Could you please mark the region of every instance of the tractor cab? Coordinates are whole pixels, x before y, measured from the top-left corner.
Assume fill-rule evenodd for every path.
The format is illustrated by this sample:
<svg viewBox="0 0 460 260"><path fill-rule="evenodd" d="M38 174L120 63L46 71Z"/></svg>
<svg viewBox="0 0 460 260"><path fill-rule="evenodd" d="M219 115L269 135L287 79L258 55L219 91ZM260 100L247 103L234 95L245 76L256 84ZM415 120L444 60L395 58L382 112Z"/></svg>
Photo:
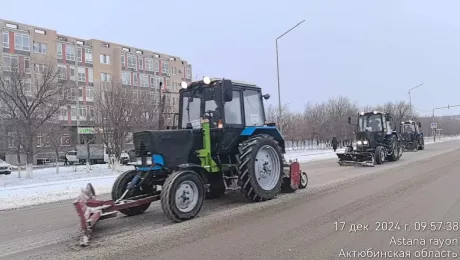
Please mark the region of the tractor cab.
<svg viewBox="0 0 460 260"><path fill-rule="evenodd" d="M400 129L401 134L410 134L415 133L413 134L420 133L421 123L410 120L409 121L401 122Z"/></svg>
<svg viewBox="0 0 460 260"><path fill-rule="evenodd" d="M368 148L372 149L382 143L387 135L391 135L393 131L391 124L391 115L387 113L376 111L370 112L360 112L358 116L356 128L357 143L359 148ZM351 117L349 117L348 120L351 125Z"/></svg>
<svg viewBox="0 0 460 260"><path fill-rule="evenodd" d="M201 81L193 82L189 84L183 83L180 93L179 110L179 129L198 129L202 127L200 121L202 117L210 119L210 129L242 129L248 126L263 126L265 123L265 117L263 99L269 99L269 94L262 95L260 88L253 84L225 79L219 79L206 77Z"/></svg>

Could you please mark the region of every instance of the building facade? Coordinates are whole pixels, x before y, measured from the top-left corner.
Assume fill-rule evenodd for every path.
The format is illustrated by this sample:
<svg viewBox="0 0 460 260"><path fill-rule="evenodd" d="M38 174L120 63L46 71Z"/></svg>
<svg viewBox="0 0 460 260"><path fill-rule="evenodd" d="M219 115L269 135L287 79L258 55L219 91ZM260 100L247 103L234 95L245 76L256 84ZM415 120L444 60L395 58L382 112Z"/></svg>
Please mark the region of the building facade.
<svg viewBox="0 0 460 260"><path fill-rule="evenodd" d="M62 146L73 149L77 143L77 122L82 127L91 125L87 117L93 108L94 96L94 91L100 83L109 82L113 79L119 79L126 88L135 96L143 97L147 96L157 100L161 92L166 94L165 107L170 112L176 112L178 108L178 92L182 81L190 82L192 78L192 67L188 62L176 56L95 39L83 39L60 34L54 30L0 19L1 41L0 55L2 56L4 66L16 62L28 73L39 73L45 65L39 63L43 58L56 60L59 71L58 79L73 85L66 97L68 104L59 111L58 119L60 123L68 129L68 134L62 137ZM48 158L54 152L48 140L40 134L37 138L37 158ZM4 140L0 145L0 158L11 152L15 148L13 143ZM7 131L7 135L14 134Z"/></svg>

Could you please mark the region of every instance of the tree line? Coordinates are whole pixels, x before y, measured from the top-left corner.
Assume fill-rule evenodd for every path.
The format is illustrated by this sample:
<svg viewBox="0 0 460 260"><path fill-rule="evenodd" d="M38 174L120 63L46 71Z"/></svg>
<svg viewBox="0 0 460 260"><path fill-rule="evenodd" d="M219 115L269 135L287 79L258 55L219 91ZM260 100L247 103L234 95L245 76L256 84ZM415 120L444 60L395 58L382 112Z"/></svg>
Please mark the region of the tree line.
<svg viewBox="0 0 460 260"><path fill-rule="evenodd" d="M323 102L315 103L310 102L305 105L303 111L293 111L289 109L288 105L283 105L281 111L281 119L279 120L279 111L278 107L271 105L266 108L266 113L267 121L279 123L284 136L293 148L300 148L308 146L316 146L320 144L329 143L335 137L344 145L351 142L354 138L354 133L355 127L348 124L348 117L351 116L354 123L356 122L358 113L362 111L380 111L391 113L393 117L392 125L398 132L402 121L412 120L420 122L422 125L421 130L425 136L432 136L431 124L433 118L429 116L425 116L421 115L405 101L388 102L381 104L360 106L355 102L351 101L348 97L338 96ZM434 121L437 122L438 128L442 128L441 134L446 135L460 135L460 116L445 116L443 117L435 117Z"/></svg>

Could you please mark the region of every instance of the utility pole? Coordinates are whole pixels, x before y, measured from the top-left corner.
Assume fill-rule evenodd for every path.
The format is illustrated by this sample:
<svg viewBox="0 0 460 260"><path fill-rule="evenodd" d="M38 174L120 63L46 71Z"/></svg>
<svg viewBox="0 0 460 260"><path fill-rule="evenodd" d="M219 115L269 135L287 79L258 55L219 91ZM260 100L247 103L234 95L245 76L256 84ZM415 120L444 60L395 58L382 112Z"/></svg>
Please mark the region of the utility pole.
<svg viewBox="0 0 460 260"><path fill-rule="evenodd" d="M76 116L77 136L77 145L80 145L81 143L79 130L80 124L80 114L79 93L78 74L78 50L77 52L78 46L77 41L75 41L74 44L75 70L74 75L75 79L76 91Z"/></svg>
<svg viewBox="0 0 460 260"><path fill-rule="evenodd" d="M423 83L421 84L420 84L408 90L410 91L408 91L409 96L410 108L412 114L412 110L411 95L411 90L413 90L425 84Z"/></svg>
<svg viewBox="0 0 460 260"><path fill-rule="evenodd" d="M277 68L277 72L278 92L278 108L279 112L278 119L278 124L279 130L282 134L282 126L281 121L282 113L281 100L280 85L279 66L278 44L278 40L291 31L297 27L304 22L306 21L304 20L303 20L297 24L290 29L283 33L283 34L276 38L275 43L276 41L276 54Z"/></svg>

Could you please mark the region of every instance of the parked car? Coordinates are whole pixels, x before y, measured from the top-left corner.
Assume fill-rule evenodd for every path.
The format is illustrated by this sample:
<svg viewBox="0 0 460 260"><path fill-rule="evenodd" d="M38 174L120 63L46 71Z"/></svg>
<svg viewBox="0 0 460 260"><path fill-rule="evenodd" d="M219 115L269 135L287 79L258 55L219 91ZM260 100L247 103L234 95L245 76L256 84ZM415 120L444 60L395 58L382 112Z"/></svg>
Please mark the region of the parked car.
<svg viewBox="0 0 460 260"><path fill-rule="evenodd" d="M12 166L1 159L0 160L0 175L2 174L7 175L11 174L12 168Z"/></svg>

